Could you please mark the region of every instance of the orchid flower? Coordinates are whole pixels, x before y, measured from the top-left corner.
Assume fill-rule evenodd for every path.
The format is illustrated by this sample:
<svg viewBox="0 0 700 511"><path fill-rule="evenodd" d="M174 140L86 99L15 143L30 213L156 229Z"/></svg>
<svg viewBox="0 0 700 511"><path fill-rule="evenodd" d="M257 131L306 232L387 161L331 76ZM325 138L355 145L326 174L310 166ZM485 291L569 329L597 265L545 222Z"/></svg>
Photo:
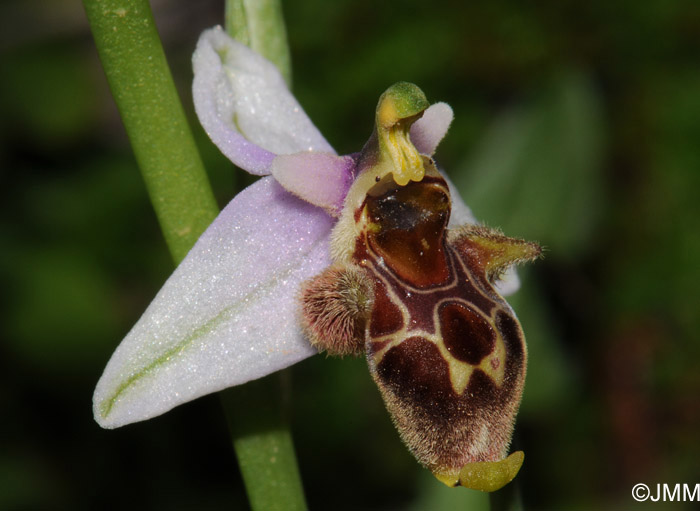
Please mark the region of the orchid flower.
<svg viewBox="0 0 700 511"><path fill-rule="evenodd" d="M201 237L115 351L97 385L94 396L94 417L103 428L114 428L155 417L189 400L265 376L317 353L299 319L299 296L303 283L332 266L331 233L343 213L348 192L360 173L361 152L339 157L303 111L273 64L216 28L203 32L193 57L194 74L193 95L197 114L209 137L235 165L262 178L235 196ZM443 102L426 107L410 126L410 141L420 154L431 158L453 119L452 109ZM452 200L451 226L477 223L471 213L447 179ZM498 283L500 293L507 294L518 289L517 277L510 269ZM405 181L423 178L407 176Z"/></svg>

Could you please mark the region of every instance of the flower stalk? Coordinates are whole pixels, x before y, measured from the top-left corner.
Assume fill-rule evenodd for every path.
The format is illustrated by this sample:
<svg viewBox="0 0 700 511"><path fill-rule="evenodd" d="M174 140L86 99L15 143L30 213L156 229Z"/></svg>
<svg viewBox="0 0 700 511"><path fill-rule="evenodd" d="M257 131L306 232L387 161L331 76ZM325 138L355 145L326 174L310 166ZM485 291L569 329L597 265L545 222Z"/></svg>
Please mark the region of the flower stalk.
<svg viewBox="0 0 700 511"><path fill-rule="evenodd" d="M279 389L288 387L289 372L282 371L237 387L227 389L220 394L242 476L244 481L251 509L271 511L303 511L307 508L291 435L283 412L285 408L284 395ZM241 410L255 411L241 414Z"/></svg>
<svg viewBox="0 0 700 511"><path fill-rule="evenodd" d="M202 233L218 214L218 208L176 90L147 0L84 0L84 5L103 67L149 193L168 247L176 264L180 262Z"/></svg>
<svg viewBox="0 0 700 511"><path fill-rule="evenodd" d="M218 208L176 90L147 0L84 0L84 5L101 61L169 249L175 263L178 265L219 212ZM306 507L290 434L281 412L279 375L275 375L252 387L246 386L227 392L222 401L231 428L232 438L253 510L302 509ZM281 36L271 45L283 66L286 51L286 77L290 77L288 52L280 14L275 26L281 26ZM268 27L262 32L254 27L250 32L257 42L274 33L274 27ZM285 47L280 49L280 39Z"/></svg>

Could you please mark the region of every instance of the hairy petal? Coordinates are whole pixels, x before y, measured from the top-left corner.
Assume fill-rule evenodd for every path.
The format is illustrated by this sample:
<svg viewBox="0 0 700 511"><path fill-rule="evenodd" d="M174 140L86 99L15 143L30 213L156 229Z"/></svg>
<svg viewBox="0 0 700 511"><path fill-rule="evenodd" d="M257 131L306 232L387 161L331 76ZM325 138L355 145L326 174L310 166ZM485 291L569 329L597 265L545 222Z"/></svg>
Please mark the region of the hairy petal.
<svg viewBox="0 0 700 511"><path fill-rule="evenodd" d="M453 112L451 107L445 103L440 102L432 105L425 110L422 117L415 122L411 127L410 134L411 141L419 152L428 156L432 156L441 140L444 138L454 117Z"/></svg>
<svg viewBox="0 0 700 511"><path fill-rule="evenodd" d="M111 428L157 416L180 404L206 394L264 376L316 353L298 327L296 299L301 282L320 272L329 265L329 236L332 224L332 218L320 209L297 198L282 188L272 177L266 177L241 192L220 214L165 284L141 318L116 350L97 385L93 399L95 418L102 427Z"/></svg>
<svg viewBox="0 0 700 511"><path fill-rule="evenodd" d="M354 179L355 158L351 156L336 156L332 154L315 152L303 152L294 154L277 156L273 162L271 168L272 175L284 188L310 203L323 208L335 217L340 216L345 197Z"/></svg>
<svg viewBox="0 0 700 511"><path fill-rule="evenodd" d="M276 155L308 151L335 152L312 123L287 87L276 67L260 55L229 37L220 26L202 32L193 57L194 76L193 93L195 108L201 123L212 140L227 157L237 165L251 173L261 175L269 173L269 167Z"/></svg>

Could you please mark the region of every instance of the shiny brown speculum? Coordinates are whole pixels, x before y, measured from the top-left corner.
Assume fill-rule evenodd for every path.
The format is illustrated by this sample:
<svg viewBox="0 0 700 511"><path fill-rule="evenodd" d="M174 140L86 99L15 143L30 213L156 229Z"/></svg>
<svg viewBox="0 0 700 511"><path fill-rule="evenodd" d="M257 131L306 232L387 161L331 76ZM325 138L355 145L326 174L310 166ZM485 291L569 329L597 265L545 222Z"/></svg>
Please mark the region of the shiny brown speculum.
<svg viewBox="0 0 700 511"><path fill-rule="evenodd" d="M447 230L451 207L449 188L429 158L421 156L421 179L398 185L390 172L365 181L364 189L354 195L355 202L338 227L353 232L335 237L351 245L332 267L307 283L301 293L302 321L312 343L330 354L366 354L370 370L401 437L417 460L448 486L462 485L491 492L514 478L522 462L522 452L506 457L525 377L527 353L522 330L510 307L494 289L492 283L511 264L537 257L541 249L535 244L503 236L499 232L473 225ZM381 151L371 141L364 151Z"/></svg>

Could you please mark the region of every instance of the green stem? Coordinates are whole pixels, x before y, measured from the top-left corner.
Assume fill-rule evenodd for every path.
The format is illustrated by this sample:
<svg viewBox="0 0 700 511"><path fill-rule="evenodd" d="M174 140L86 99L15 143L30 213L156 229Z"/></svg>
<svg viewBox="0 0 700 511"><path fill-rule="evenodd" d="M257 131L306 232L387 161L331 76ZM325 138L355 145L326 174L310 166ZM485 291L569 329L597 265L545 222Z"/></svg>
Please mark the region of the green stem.
<svg viewBox="0 0 700 511"><path fill-rule="evenodd" d="M287 421L281 412L285 407L281 399L282 393L288 386L282 373L235 388L228 389L221 394L232 437L251 507L255 511L300 511L306 509L306 502ZM234 38L258 52L276 65L286 80L287 85L291 87L291 62L280 0L226 0L226 30ZM255 414L240 415L239 410L256 410Z"/></svg>
<svg viewBox="0 0 700 511"><path fill-rule="evenodd" d="M175 87L147 0L84 0L84 4L102 63L150 196L168 246L174 260L178 264L218 213L218 208Z"/></svg>
<svg viewBox="0 0 700 511"><path fill-rule="evenodd" d="M284 408L284 397L280 389L287 388L287 372L279 372L239 387L228 389L221 394L241 472L244 480L251 508L256 511L302 511L307 509L291 436L282 412ZM240 413L241 410L254 410L255 414L248 414L243 418Z"/></svg>
<svg viewBox="0 0 700 511"><path fill-rule="evenodd" d="M181 261L202 233L218 214L218 208L176 90L154 22L148 0L83 0L101 61L171 254L176 264ZM264 384L251 384L226 391L222 396L226 415L232 426L231 433L252 507L256 511L282 509L300 510L306 508L289 429L280 412L280 381L267 378Z"/></svg>
<svg viewBox="0 0 700 511"><path fill-rule="evenodd" d="M277 66L289 86L291 86L291 61L287 38L286 29L282 13L281 0L226 0L225 26L228 33L240 42L247 45L261 55L265 57Z"/></svg>

